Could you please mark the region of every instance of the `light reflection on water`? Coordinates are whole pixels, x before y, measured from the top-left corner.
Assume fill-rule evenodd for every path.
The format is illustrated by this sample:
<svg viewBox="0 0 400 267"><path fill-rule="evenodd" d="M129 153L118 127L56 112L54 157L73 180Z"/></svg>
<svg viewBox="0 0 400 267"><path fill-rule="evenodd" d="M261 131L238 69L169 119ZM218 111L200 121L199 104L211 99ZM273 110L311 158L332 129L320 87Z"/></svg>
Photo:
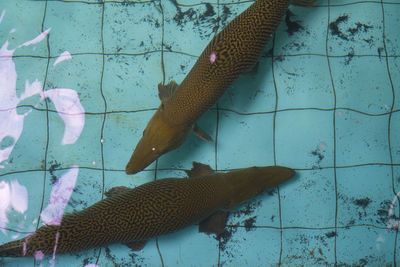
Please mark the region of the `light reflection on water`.
<svg viewBox="0 0 400 267"><path fill-rule="evenodd" d="M75 90L66 88L54 88L44 91L42 84L38 79L32 82L25 80L25 91L18 98L16 89L17 81L17 75L15 64L13 60L14 52L19 48L34 45L44 40L49 33L51 29L49 28L34 38L19 45L13 49L8 49L9 43L7 39L0 48L0 161L0 169L6 169L9 163L7 161L19 139L23 130L24 120L40 102L48 98L53 102L57 112L63 120L65 125L64 134L60 145L65 145L74 144L79 138L85 124L85 111L80 102L78 94ZM68 203L75 186L79 170L78 166L74 165L55 182L52 189L48 205L41 213L41 218L45 224L60 225L65 208ZM1 180L0 183L0 230L7 236L7 225L9 221L7 215L12 209L22 214L26 212L28 208L28 189L15 180L9 182ZM21 101L36 95L40 95L40 99L33 108L29 108L26 112L18 115L17 108ZM64 51L54 62L53 67L55 67L63 61L73 59L68 51ZM38 250L35 254L35 258L38 260L43 260L43 253ZM0 17L0 25L5 17L6 11L2 10ZM54 250L53 257L50 261L50 266L54 266L55 252ZM18 29L11 29L10 34L14 33ZM89 264L88 267L95 267L95 264ZM12 238L15 239L20 235L13 235ZM29 240L29 234L26 240Z"/></svg>

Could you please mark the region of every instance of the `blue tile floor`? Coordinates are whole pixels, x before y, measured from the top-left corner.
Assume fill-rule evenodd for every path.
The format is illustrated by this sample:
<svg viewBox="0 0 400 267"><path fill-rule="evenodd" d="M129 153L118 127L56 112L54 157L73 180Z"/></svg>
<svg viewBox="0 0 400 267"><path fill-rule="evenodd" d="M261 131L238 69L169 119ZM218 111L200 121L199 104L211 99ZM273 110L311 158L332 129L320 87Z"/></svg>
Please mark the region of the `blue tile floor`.
<svg viewBox="0 0 400 267"><path fill-rule="evenodd" d="M0 244L23 237L44 223L45 215L53 212L52 200L58 180L70 183L62 190L69 198L65 212L81 210L103 198L103 193L112 187L122 185L133 187L157 178L185 176L184 169L190 169L192 161L202 162L219 171L258 165L282 165L297 169L296 178L256 198L231 212L224 235L219 238L199 233L195 225L176 233L150 240L142 251L133 252L122 244L65 255L48 256L36 261L32 258L0 258L0 266L300 266L398 266L400 262L399 214L400 168L400 55L399 1L318 0L311 8L292 6L262 55L257 73L242 75L211 110L204 114L199 123L214 139L214 143L206 143L191 135L180 148L163 156L144 171L132 176L125 175L124 168L149 119L159 105L157 86L159 82L182 81L206 45L217 32L253 2L236 0L186 1L150 0L146 1L6 0L0 2L0 157Z"/></svg>

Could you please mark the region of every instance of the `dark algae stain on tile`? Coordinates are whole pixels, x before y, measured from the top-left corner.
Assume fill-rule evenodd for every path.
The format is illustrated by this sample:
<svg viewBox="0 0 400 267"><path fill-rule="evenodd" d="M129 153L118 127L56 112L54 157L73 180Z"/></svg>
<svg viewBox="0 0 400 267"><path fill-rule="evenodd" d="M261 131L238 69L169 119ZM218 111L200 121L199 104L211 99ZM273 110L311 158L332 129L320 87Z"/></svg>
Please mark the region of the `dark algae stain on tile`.
<svg viewBox="0 0 400 267"><path fill-rule="evenodd" d="M325 236L329 238L333 238L333 237L337 236L337 233L334 231L332 231L325 234Z"/></svg>
<svg viewBox="0 0 400 267"><path fill-rule="evenodd" d="M355 41L354 36L360 33L366 33L371 29L374 27L360 22L356 22L353 27L348 27L347 29L343 29L342 24L347 24L349 17L347 14L343 14L345 15L340 16L334 21L329 24L329 29L331 33L332 36L335 36L343 40L348 41ZM362 40L371 45L372 45L373 41L373 36L368 37L370 38L363 38Z"/></svg>
<svg viewBox="0 0 400 267"><path fill-rule="evenodd" d="M320 168L320 164L324 158L325 157L322 152L320 148L316 148L315 150L311 151L311 155L315 156L316 158L316 162L314 166L313 164L313 169L318 169Z"/></svg>
<svg viewBox="0 0 400 267"><path fill-rule="evenodd" d="M296 244L297 247L299 243L301 248L293 250L289 249L286 255L283 259L284 266L316 266L314 265L323 266L330 266L325 252L330 250L328 243L324 240L327 238L323 235L318 235L298 234L288 241L289 245ZM316 244L314 243L319 241L320 245ZM306 263L306 265L302 264Z"/></svg>
<svg viewBox="0 0 400 267"><path fill-rule="evenodd" d="M246 219L240 223L233 225L227 225L223 233L214 238L219 241L220 250L225 252L228 257L234 257L231 251L226 250L228 242L232 242L236 243L240 241L238 240L232 241L232 237L237 231L238 227L243 226L247 232L253 230L254 226L257 216L253 216ZM239 217L252 215L251 214L261 205L262 201L258 200L259 201L253 201L249 203L243 208L237 211L230 213L230 216Z"/></svg>
<svg viewBox="0 0 400 267"><path fill-rule="evenodd" d="M61 165L61 163L59 163L56 161L50 161L51 166L50 164L49 172L51 176L51 184L54 185L54 184L57 180L58 178L54 173L54 171L60 167Z"/></svg>
<svg viewBox="0 0 400 267"><path fill-rule="evenodd" d="M381 202L379 208L376 212L376 223L385 224L383 225L388 225L388 224L390 220L394 220L399 221L400 219L397 215L393 213L394 214L389 215L389 212L391 205L392 202L389 200L385 200Z"/></svg>
<svg viewBox="0 0 400 267"><path fill-rule="evenodd" d="M193 30L197 30L202 38L211 36L211 35L219 30L219 23L223 26L227 25L227 20L231 12L229 8L225 6L222 9L222 11L219 17L216 16L217 12L212 4L208 3L201 4L203 7L198 10L192 7L186 8L187 7L182 8L177 2L176 0L170 0L174 5L177 11L176 15L173 17L173 21L179 26L181 31L183 31L184 26L191 22L193 23Z"/></svg>
<svg viewBox="0 0 400 267"><path fill-rule="evenodd" d="M345 15L340 16L334 21L329 24L329 28L331 32L331 35L336 36L344 40L348 40L347 36L339 29L339 25L344 22L347 22L348 20L348 15L345 14Z"/></svg>
<svg viewBox="0 0 400 267"><path fill-rule="evenodd" d="M364 209L372 202L370 198L366 197L367 198L358 199L354 199L353 202L354 204L363 208Z"/></svg>
<svg viewBox="0 0 400 267"><path fill-rule="evenodd" d="M287 28L286 32L291 36L295 33L300 31L305 29L304 28L298 21L291 20L295 17L295 14L288 9L286 13L285 20L285 21Z"/></svg>
<svg viewBox="0 0 400 267"><path fill-rule="evenodd" d="M236 217L247 216L251 215L261 204L263 202L260 200L256 201L252 201L248 203L247 203L245 207L237 211L231 213L232 215Z"/></svg>
<svg viewBox="0 0 400 267"><path fill-rule="evenodd" d="M129 256L131 257L132 263L133 264L135 265L133 266L142 266L142 265L144 261L144 259L137 254L135 253L130 253Z"/></svg>
<svg viewBox="0 0 400 267"><path fill-rule="evenodd" d="M215 237L215 239L219 241L220 245L220 249L225 252L227 244L230 240L231 239L233 234L237 232L237 225L233 225L235 226L229 226L225 227L225 229L223 233Z"/></svg>
<svg viewBox="0 0 400 267"><path fill-rule="evenodd" d="M390 267L394 265L390 262L386 262L385 258L382 256L370 256L370 255L359 259L355 259L354 262L348 262L342 263L344 262L338 262L337 265L339 267L355 266L359 267L370 266L381 266ZM375 265L378 263L379 263L379 265Z"/></svg>
<svg viewBox="0 0 400 267"><path fill-rule="evenodd" d="M129 257L118 258L114 255L112 253L109 247L105 247L105 253L106 257L109 261L110 262L104 266L108 266L123 267L138 266L142 266L142 264L144 260L140 256L135 253L129 253Z"/></svg>
<svg viewBox="0 0 400 267"><path fill-rule="evenodd" d="M120 266L117 261L115 256L111 254L111 251L109 247L105 247L106 257L107 259L111 261L114 266Z"/></svg>
<svg viewBox="0 0 400 267"><path fill-rule="evenodd" d="M244 223L245 229L246 231L250 231L255 227L254 223L255 225L256 217L258 216L255 216L251 217L245 220Z"/></svg>

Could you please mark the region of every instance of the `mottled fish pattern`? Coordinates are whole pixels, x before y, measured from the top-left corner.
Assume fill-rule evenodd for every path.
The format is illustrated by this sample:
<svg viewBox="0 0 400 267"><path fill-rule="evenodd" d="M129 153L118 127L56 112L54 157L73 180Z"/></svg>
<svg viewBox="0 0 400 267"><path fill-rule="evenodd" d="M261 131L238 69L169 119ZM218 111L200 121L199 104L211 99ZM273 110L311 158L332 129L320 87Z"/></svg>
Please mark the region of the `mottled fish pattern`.
<svg viewBox="0 0 400 267"><path fill-rule="evenodd" d="M44 225L35 232L24 238L4 244L0 248L0 257L17 257L34 255L39 252L45 254L57 254L78 251L119 242L124 243L131 243L143 241L164 234L171 233L202 220L220 209L227 209L232 208L254 197L268 188L274 187L294 176L294 171L288 168L276 166L274 167L254 167L226 173L211 174L198 176L191 178L167 178L147 183L132 189L127 188L108 197L81 211L64 216L60 225Z"/></svg>
<svg viewBox="0 0 400 267"><path fill-rule="evenodd" d="M213 38L204 50L191 70L180 85L171 94L170 98L164 98L160 106L148 124L125 169L128 174L133 174L142 170L163 154L180 146L183 142L196 120L217 101L239 75L255 65L263 49L280 22L289 4L290 0L258 0L232 21L219 33ZM296 1L297 4L311 4L312 0ZM174 86L166 85L169 90Z"/></svg>

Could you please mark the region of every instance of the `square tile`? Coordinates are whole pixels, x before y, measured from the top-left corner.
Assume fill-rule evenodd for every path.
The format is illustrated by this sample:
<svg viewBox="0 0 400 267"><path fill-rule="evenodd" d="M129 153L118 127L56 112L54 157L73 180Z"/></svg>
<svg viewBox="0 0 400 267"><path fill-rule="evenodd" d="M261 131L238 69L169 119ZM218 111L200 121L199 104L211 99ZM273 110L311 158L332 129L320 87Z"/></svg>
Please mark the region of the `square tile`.
<svg viewBox="0 0 400 267"><path fill-rule="evenodd" d="M395 98L393 110L400 110L400 101L398 101L400 98L400 86L399 88L400 80L400 57L394 57L388 59L389 66L389 70L391 75L392 80L394 89L394 94ZM389 105L390 109L391 105Z"/></svg>
<svg viewBox="0 0 400 267"><path fill-rule="evenodd" d="M382 29L382 12L376 12L380 9L378 3L371 3L365 2L363 3L348 5L347 4L345 9L341 6L331 6L330 11L329 31L328 40L328 53L331 55L345 55L349 54L362 55L377 55L380 48L383 48Z"/></svg>
<svg viewBox="0 0 400 267"><path fill-rule="evenodd" d="M198 225L194 225L172 234L165 235L158 237L160 250L165 266L189 266L193 265L193 258L199 258L199 262L196 266L218 266L219 246L218 241L211 234L210 236L203 233L198 233Z"/></svg>
<svg viewBox="0 0 400 267"><path fill-rule="evenodd" d="M234 227L229 229L221 240L221 247L220 264L223 266L274 266L278 265L281 241L279 229L257 228L251 231L246 231L245 228L239 227Z"/></svg>
<svg viewBox="0 0 400 267"><path fill-rule="evenodd" d="M110 1L104 5L104 47L106 53L127 53L134 54L153 51L161 49L162 27L162 16L158 4L151 2L136 3L112 2Z"/></svg>
<svg viewBox="0 0 400 267"><path fill-rule="evenodd" d="M362 226L360 227L353 227L349 229L339 229L337 236L337 246L336 246L338 266L368 265L375 266L389 266L393 264L393 254L395 242L394 241L396 235L394 231L388 232L384 229L379 229L367 226Z"/></svg>
<svg viewBox="0 0 400 267"><path fill-rule="evenodd" d="M392 201L393 195L391 169L389 166L359 166L350 168L337 169L338 215L338 226L342 227L361 224L376 225L382 227L386 227L387 222L387 218L383 215L383 211L388 212L387 204Z"/></svg>
<svg viewBox="0 0 400 267"><path fill-rule="evenodd" d="M5 232L0 231L0 244L6 242L24 237L28 233L33 231L36 229L37 221L39 215L42 198L43 180L44 173L41 171L31 171L27 172L13 173L0 177L0 182L4 182L10 186L12 182L18 182L18 184L26 189L27 193L27 209L24 213L20 213L11 208L6 215L8 219L8 223L6 226Z"/></svg>
<svg viewBox="0 0 400 267"><path fill-rule="evenodd" d="M400 138L398 138L398 134L400 131L400 112L397 112L392 114L391 122L390 127L390 135L391 151L393 159L393 163L398 164L400 164Z"/></svg>
<svg viewBox="0 0 400 267"><path fill-rule="evenodd" d="M10 155L7 162L3 164L5 168L0 170L0 172L26 171L27 170L40 170L44 168L44 164L46 143L47 136L46 135L47 128L46 119L46 112L39 110L33 110L23 119L23 129L21 134L15 145L13 150Z"/></svg>
<svg viewBox="0 0 400 267"><path fill-rule="evenodd" d="M330 59L332 71L332 76L335 86L337 103L337 107L344 108L354 109L358 111L373 114L382 114L388 112L392 104L392 91L390 82L387 71L385 60L378 57L372 57L354 57L349 60L341 58L332 58ZM370 68L371 64L375 66L374 68Z"/></svg>
<svg viewBox="0 0 400 267"><path fill-rule="evenodd" d="M16 94L18 98L25 92L25 87L27 82L31 84L36 81L40 82L43 88L44 79L46 75L47 63L47 59L40 58L26 57L13 57L13 61L15 65L15 70L17 74L16 90ZM18 104L20 105L26 104L27 101L32 101L28 104L36 105L39 100L40 95L36 95L32 98L29 98L23 101Z"/></svg>
<svg viewBox="0 0 400 267"><path fill-rule="evenodd" d="M101 151L101 127L103 119L103 115L97 115L85 114L85 125L78 139L72 144L62 145L65 128L66 127L64 122L56 112L49 112L49 139L47 159L49 163L56 164L63 168L67 168L76 165L92 168L101 168L101 162L102 158ZM50 105L50 108L55 108Z"/></svg>
<svg viewBox="0 0 400 267"><path fill-rule="evenodd" d="M336 201L334 176L333 169L325 169L321 170L311 170L297 171L297 175L285 185L283 190L281 190L282 227L296 227L317 228L330 227L335 225L335 209L334 209Z"/></svg>
<svg viewBox="0 0 400 267"><path fill-rule="evenodd" d="M49 1L46 9L45 28L51 28L51 30L49 42L51 55L55 57L67 50L70 54L81 53L101 53L102 51L101 35L102 13L102 5L92 4L85 5L79 2L71 2Z"/></svg>
<svg viewBox="0 0 400 267"><path fill-rule="evenodd" d="M384 5L383 3L385 24L384 23L385 31L386 43L389 55L397 55L399 54L397 45L400 41L400 28L396 26L400 23L400 19L398 15L400 11L400 6L398 1L394 0L392 2L396 4L390 4L389 5L390 1L385 1ZM381 12L381 7L379 7L379 8Z"/></svg>
<svg viewBox="0 0 400 267"><path fill-rule="evenodd" d="M333 153L334 147L333 140L333 121L332 112L328 111L308 110L292 110L278 113L276 117L275 143L276 151L277 164L284 166L288 166L292 168L312 168L317 169L320 167L329 167L333 166Z"/></svg>
<svg viewBox="0 0 400 267"><path fill-rule="evenodd" d="M105 65L103 83L103 93L106 100L108 111L134 111L152 108L157 108L160 104L160 100L158 96L158 83L162 82L162 76L160 56L156 54L147 55L133 56L115 55L117 56L107 56Z"/></svg>
<svg viewBox="0 0 400 267"><path fill-rule="evenodd" d="M219 117L218 142L218 168L222 169L243 168L251 166L264 166L273 165L273 114L254 114L250 116L244 116L236 114L232 112L225 111L221 111ZM240 143L237 142L241 139Z"/></svg>
<svg viewBox="0 0 400 267"><path fill-rule="evenodd" d="M285 266L333 266L335 261L334 256L334 239L330 237L328 230L310 229L285 229L283 232L283 242L282 265Z"/></svg>
<svg viewBox="0 0 400 267"><path fill-rule="evenodd" d="M378 116L370 116L352 111L346 110L344 111L336 111L336 146L337 166L345 166L370 163L390 163L388 144L388 115ZM374 128L370 126L374 124Z"/></svg>
<svg viewBox="0 0 400 267"><path fill-rule="evenodd" d="M167 50L183 52L183 53L193 55L199 56L202 52L209 42L220 29L218 29L218 6L210 3L200 4L192 5L185 3L185 5L174 4L173 2L163 2L163 8L165 19L164 42ZM225 11L220 18L223 22L228 19L229 11ZM192 41L196 39L196 43Z"/></svg>
<svg viewBox="0 0 400 267"><path fill-rule="evenodd" d="M0 36L3 36L0 40L1 45L7 41L9 41L8 49L15 49L20 45L37 37L42 31L42 22L44 18L44 13L45 7L44 3L38 4L34 1L4 1L0 10L0 16L4 11L4 15L0 29ZM45 56L47 56L47 48L46 41L43 41L36 44L26 46L16 49L14 55ZM25 12L21 12L21 11L29 10L29 16L27 16ZM47 30L46 26L43 30Z"/></svg>
<svg viewBox="0 0 400 267"><path fill-rule="evenodd" d="M306 7L291 5L290 4L289 9L283 17L283 19L276 32L274 48L274 55L280 56L309 53L316 54L326 54L326 46L327 14L327 7L318 7L319 2L314 3L314 7ZM318 20L318 24L314 22Z"/></svg>
<svg viewBox="0 0 400 267"><path fill-rule="evenodd" d="M321 60L321 56L317 56L305 55L307 56L286 57L276 58L274 65L275 67L275 76L278 93L278 109L299 108L311 108L332 109L334 106L334 98L328 66L325 60Z"/></svg>
<svg viewBox="0 0 400 267"><path fill-rule="evenodd" d="M53 65L56 59L56 58L50 60L50 65L48 71L48 75L44 89L49 90L55 88L66 88L75 90L78 94L79 100L86 112L104 112L105 106L101 93L101 83L102 61L102 57L99 55L73 55L71 60L61 62L55 66ZM103 92L106 86L103 83Z"/></svg>
<svg viewBox="0 0 400 267"><path fill-rule="evenodd" d="M148 111L133 113L111 113L107 114L103 131L104 165L105 169L125 171L125 167L129 160L137 144L142 136L142 133L152 115L153 115L154 111ZM154 177L152 173L145 172L140 174L142 176ZM152 164L147 168L153 168Z"/></svg>

